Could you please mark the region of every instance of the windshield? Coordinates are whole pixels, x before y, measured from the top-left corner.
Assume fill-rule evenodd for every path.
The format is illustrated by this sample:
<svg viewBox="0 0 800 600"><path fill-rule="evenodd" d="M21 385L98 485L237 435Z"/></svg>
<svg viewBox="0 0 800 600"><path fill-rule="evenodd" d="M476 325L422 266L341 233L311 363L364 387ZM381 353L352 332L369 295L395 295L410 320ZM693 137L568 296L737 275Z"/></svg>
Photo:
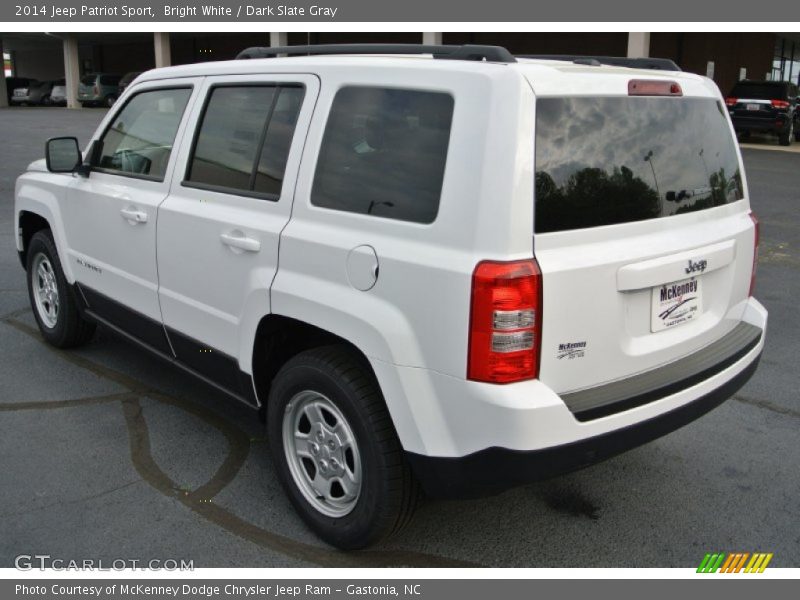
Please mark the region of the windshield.
<svg viewBox="0 0 800 600"><path fill-rule="evenodd" d="M535 231L539 233L600 226L663 217L711 208L744 198L737 152L725 110L719 101L709 98L601 97L576 97L572 98L541 98L537 100L535 190Z"/></svg>

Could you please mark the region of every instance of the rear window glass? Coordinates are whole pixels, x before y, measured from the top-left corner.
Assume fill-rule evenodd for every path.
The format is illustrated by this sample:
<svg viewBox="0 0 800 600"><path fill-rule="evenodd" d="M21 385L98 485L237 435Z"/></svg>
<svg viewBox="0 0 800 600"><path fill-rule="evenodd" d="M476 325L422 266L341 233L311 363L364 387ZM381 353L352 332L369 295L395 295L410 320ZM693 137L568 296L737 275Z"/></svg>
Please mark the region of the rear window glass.
<svg viewBox="0 0 800 600"><path fill-rule="evenodd" d="M81 82L83 85L90 86L94 85L96 80L96 76L92 75L93 76L85 76L81 78Z"/></svg>
<svg viewBox="0 0 800 600"><path fill-rule="evenodd" d="M715 207L743 198L743 187L736 148L723 106L714 99L684 98L577 97L573 98L540 98L537 102L535 197L535 231L540 233L601 226L663 217Z"/></svg>
<svg viewBox="0 0 800 600"><path fill-rule="evenodd" d="M784 84L754 83L737 83L729 95L729 97L752 99L787 99L787 92L788 86Z"/></svg>
<svg viewBox="0 0 800 600"><path fill-rule="evenodd" d="M319 155L311 198L313 205L327 208L413 222L428 223L435 221L438 210L449 141L454 102L452 96L444 93L369 87L348 87L340 90L334 99Z"/></svg>

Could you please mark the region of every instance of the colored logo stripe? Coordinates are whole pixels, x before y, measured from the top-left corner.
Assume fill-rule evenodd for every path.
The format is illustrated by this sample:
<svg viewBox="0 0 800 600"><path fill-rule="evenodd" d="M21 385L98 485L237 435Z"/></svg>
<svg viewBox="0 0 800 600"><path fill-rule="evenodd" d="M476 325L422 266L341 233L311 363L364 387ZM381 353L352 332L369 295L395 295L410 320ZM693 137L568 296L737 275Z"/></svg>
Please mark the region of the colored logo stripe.
<svg viewBox="0 0 800 600"><path fill-rule="evenodd" d="M745 562L750 555L749 553L737 553L728 555L728 558L723 565L720 572L725 573L738 573L742 568Z"/></svg>
<svg viewBox="0 0 800 600"><path fill-rule="evenodd" d="M773 553L757 553L759 554L754 554L744 571L746 573L763 573L773 556Z"/></svg>
<svg viewBox="0 0 800 600"><path fill-rule="evenodd" d="M715 553L713 554L707 553L697 570L698 573L708 573L715 572L720 566L725 558L725 553Z"/></svg>
<svg viewBox="0 0 800 600"><path fill-rule="evenodd" d="M763 573L773 556L773 553L734 553L729 554L723 553L706 553L696 572L701 573L711 573L719 571L721 573L740 573L744 568L744 573ZM747 567L744 566L747 561Z"/></svg>

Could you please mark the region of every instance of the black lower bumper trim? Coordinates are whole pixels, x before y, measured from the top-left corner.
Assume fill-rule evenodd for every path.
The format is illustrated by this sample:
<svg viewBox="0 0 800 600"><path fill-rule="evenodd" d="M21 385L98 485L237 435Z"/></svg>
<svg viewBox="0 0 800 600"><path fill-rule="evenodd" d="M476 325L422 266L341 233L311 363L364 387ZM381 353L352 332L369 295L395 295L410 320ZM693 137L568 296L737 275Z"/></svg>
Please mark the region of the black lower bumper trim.
<svg viewBox="0 0 800 600"><path fill-rule="evenodd" d="M784 119L734 119L734 128L737 133L742 131L753 132L778 132L788 126L788 120Z"/></svg>
<svg viewBox="0 0 800 600"><path fill-rule="evenodd" d="M407 452L406 455L418 480L428 495L437 498L465 498L492 495L514 486L548 478L591 465L653 440L684 426L720 405L738 391L753 375L760 359L760 354L743 371L715 390L685 405L653 418L604 434L564 445L531 451L520 451L494 447L461 457L433 457Z"/></svg>
<svg viewBox="0 0 800 600"><path fill-rule="evenodd" d="M578 420L584 422L610 415L637 407L683 391L708 379L728 368L749 354L760 342L763 336L763 329L745 322L740 322L732 331L715 342L696 352L661 367L625 379L600 386L562 395L562 399Z"/></svg>

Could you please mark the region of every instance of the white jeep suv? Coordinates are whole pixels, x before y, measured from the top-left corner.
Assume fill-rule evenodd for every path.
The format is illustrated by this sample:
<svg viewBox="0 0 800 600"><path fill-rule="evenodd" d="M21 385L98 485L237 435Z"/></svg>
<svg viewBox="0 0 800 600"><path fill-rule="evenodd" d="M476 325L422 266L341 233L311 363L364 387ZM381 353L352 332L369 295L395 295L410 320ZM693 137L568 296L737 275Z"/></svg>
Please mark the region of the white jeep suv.
<svg viewBox="0 0 800 600"><path fill-rule="evenodd" d="M27 272L32 307L45 340L61 348L87 341L99 322L253 408L266 419L270 447L280 479L298 512L325 541L345 549L372 544L408 522L421 491L435 497L481 495L588 465L665 434L705 413L732 395L754 373L764 342L767 312L752 296L759 237L740 156L723 98L711 80L685 72L612 66L596 59L517 59L498 47L355 46L249 49L238 60L158 69L142 74L122 95L81 154L75 137L51 139L45 160L34 162L16 183L17 248Z"/></svg>

